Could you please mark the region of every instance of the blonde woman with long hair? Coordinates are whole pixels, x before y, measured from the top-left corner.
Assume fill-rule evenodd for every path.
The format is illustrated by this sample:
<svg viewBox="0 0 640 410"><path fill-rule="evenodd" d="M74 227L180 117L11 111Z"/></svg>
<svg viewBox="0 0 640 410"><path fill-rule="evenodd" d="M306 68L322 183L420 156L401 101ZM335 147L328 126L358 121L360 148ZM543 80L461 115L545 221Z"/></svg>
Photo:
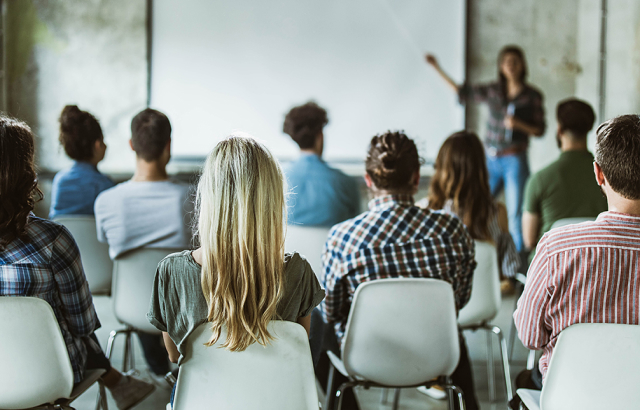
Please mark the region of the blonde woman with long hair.
<svg viewBox="0 0 640 410"><path fill-rule="evenodd" d="M284 241L286 220L285 185L280 165L265 146L246 134L233 134L218 144L208 156L198 185L196 205L197 217L197 232L201 247L192 252L188 250L167 256L158 266L148 318L162 333L171 362L180 364L184 355L185 341L194 329L208 321L211 325L210 346L219 341L223 325L227 330L227 337L221 345L232 351L242 351L255 342L266 346L273 337L266 328L270 320L286 320L299 323L309 332L311 311L323 300L325 294L307 261L296 253L284 254Z"/></svg>

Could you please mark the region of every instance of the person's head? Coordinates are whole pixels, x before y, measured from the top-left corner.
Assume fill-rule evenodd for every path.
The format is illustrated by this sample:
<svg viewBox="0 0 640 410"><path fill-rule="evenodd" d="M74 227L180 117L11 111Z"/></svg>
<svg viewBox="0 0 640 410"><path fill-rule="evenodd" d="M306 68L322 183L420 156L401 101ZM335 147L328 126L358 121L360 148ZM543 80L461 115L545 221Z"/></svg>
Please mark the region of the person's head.
<svg viewBox="0 0 640 410"><path fill-rule="evenodd" d="M301 150L311 150L316 151L321 156L323 148L323 128L328 124L327 111L312 101L303 105L292 108L285 117L283 128L283 132L289 135L297 144Z"/></svg>
<svg viewBox="0 0 640 410"><path fill-rule="evenodd" d="M374 194L380 193L387 194L408 194L413 195L417 190L420 174L420 167L423 161L419 156L415 143L401 131L388 132L372 137L365 163L366 170L365 181Z"/></svg>
<svg viewBox="0 0 640 410"><path fill-rule="evenodd" d="M59 119L60 125L60 131L59 140L66 153L71 159L96 164L104 158L106 150L102 131L99 123L95 117L88 112L80 110L76 105L67 105L63 109Z"/></svg>
<svg viewBox="0 0 640 410"><path fill-rule="evenodd" d="M596 179L601 186L609 199L610 189L616 194L628 200L640 200L640 115L633 114L619 116L602 123L596 131L595 168Z"/></svg>
<svg viewBox="0 0 640 410"><path fill-rule="evenodd" d="M595 114L591 106L587 103L581 100L573 98L562 100L557 106L556 115L558 125L557 138L558 146L561 147L561 138L566 138L575 142L580 142L586 144L587 133L592 129L595 121Z"/></svg>
<svg viewBox="0 0 640 410"><path fill-rule="evenodd" d="M203 253L203 263L201 284L208 306L208 319L212 326L213 336L209 344L215 343L220 335L221 326L226 325L228 333L224 346L233 351L242 351L254 342L265 344L272 338L267 329L268 322L276 317L276 309L283 290L284 252L284 229L286 225L285 184L280 165L266 147L248 135L237 133L218 143L207 159L198 185L196 205L197 213L197 231Z"/></svg>
<svg viewBox="0 0 640 410"><path fill-rule="evenodd" d="M4 116L0 116L0 248L2 248L17 238L24 238L28 216L34 208L36 197L42 198L42 194L37 185L37 178L34 161L34 137L29 127L23 122Z"/></svg>
<svg viewBox="0 0 640 410"><path fill-rule="evenodd" d="M513 45L508 45L503 47L498 56L498 72L499 78L504 85L507 79L517 81L521 83L524 83L528 74L526 61L524 53L520 47Z"/></svg>
<svg viewBox="0 0 640 410"><path fill-rule="evenodd" d="M428 198L429 207L433 209L442 209L447 201L452 201L452 210L460 217L474 239L489 239L490 235L488 230L489 220L493 207L493 202L490 192L488 174L483 144L475 133L466 131L461 131L453 134L447 138L441 147L435 162L435 172L431 180Z"/></svg>
<svg viewBox="0 0 640 410"><path fill-rule="evenodd" d="M137 157L147 162L157 162L168 163L170 156L171 130L171 125L167 116L159 111L153 109L147 108L136 115L133 119L131 125L131 131L132 135L130 143L131 147L136 153Z"/></svg>

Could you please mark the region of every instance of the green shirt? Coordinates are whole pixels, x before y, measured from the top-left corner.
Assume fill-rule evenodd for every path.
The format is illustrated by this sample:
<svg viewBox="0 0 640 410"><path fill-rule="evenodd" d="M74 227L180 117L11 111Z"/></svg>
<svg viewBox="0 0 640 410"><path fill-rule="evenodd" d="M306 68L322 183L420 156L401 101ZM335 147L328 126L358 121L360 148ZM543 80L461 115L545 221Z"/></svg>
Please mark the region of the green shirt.
<svg viewBox="0 0 640 410"><path fill-rule="evenodd" d="M595 178L593 170L593 156L589 151L566 151L561 153L559 159L537 173L530 178L525 189L524 204L524 211L539 215L541 223L541 229L539 236L550 230L551 226L558 220L566 218L591 217L595 218L602 212L607 211L607 202L600 190Z"/></svg>
<svg viewBox="0 0 640 410"><path fill-rule="evenodd" d="M195 262L189 250L169 255L159 263L156 274L147 319L158 329L168 333L180 352L179 365L184 357L187 337L200 325L207 322L208 308L201 286L201 266ZM307 316L324 298L325 294L308 262L297 253L285 255L284 292L276 310L280 319L294 322L299 318Z"/></svg>

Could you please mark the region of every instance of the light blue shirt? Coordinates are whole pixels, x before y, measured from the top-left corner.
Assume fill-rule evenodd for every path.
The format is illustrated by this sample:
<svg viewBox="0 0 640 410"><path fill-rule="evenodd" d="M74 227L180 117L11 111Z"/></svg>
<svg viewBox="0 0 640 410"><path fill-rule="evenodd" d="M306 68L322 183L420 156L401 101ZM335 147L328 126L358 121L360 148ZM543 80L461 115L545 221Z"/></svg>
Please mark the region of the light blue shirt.
<svg viewBox="0 0 640 410"><path fill-rule="evenodd" d="M299 159L287 165L284 169L288 183L290 194L288 199L289 213L288 217L291 224L297 224L321 226L332 226L355 216L359 213L360 205L359 187L356 181L342 172L330 167L316 155L302 153Z"/></svg>
<svg viewBox="0 0 640 410"><path fill-rule="evenodd" d="M51 195L51 204L49 218L53 218L62 215L94 215L94 203L97 197L101 192L114 186L114 182L109 178L98 171L96 167L86 162L75 162L71 168L58 172L55 176L53 180Z"/></svg>

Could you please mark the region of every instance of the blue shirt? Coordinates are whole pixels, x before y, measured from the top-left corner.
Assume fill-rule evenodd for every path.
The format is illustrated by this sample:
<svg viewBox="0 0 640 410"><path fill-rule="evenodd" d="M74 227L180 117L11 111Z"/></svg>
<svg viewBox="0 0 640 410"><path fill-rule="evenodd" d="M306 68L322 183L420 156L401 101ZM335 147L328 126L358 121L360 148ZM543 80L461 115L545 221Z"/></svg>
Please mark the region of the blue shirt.
<svg viewBox="0 0 640 410"><path fill-rule="evenodd" d="M284 169L289 186L290 194L288 199L289 213L288 217L289 223L320 226L332 226L355 216L359 213L360 201L359 188L355 180L342 172L330 167L316 155L302 153L299 159L289 164Z"/></svg>
<svg viewBox="0 0 640 410"><path fill-rule="evenodd" d="M49 217L54 219L56 216L69 214L74 215L94 215L94 203L97 197L101 192L114 186L113 181L109 178L98 171L96 167L86 162L74 162L73 166L69 169L58 172L55 176L53 180L51 195L51 205Z"/></svg>

